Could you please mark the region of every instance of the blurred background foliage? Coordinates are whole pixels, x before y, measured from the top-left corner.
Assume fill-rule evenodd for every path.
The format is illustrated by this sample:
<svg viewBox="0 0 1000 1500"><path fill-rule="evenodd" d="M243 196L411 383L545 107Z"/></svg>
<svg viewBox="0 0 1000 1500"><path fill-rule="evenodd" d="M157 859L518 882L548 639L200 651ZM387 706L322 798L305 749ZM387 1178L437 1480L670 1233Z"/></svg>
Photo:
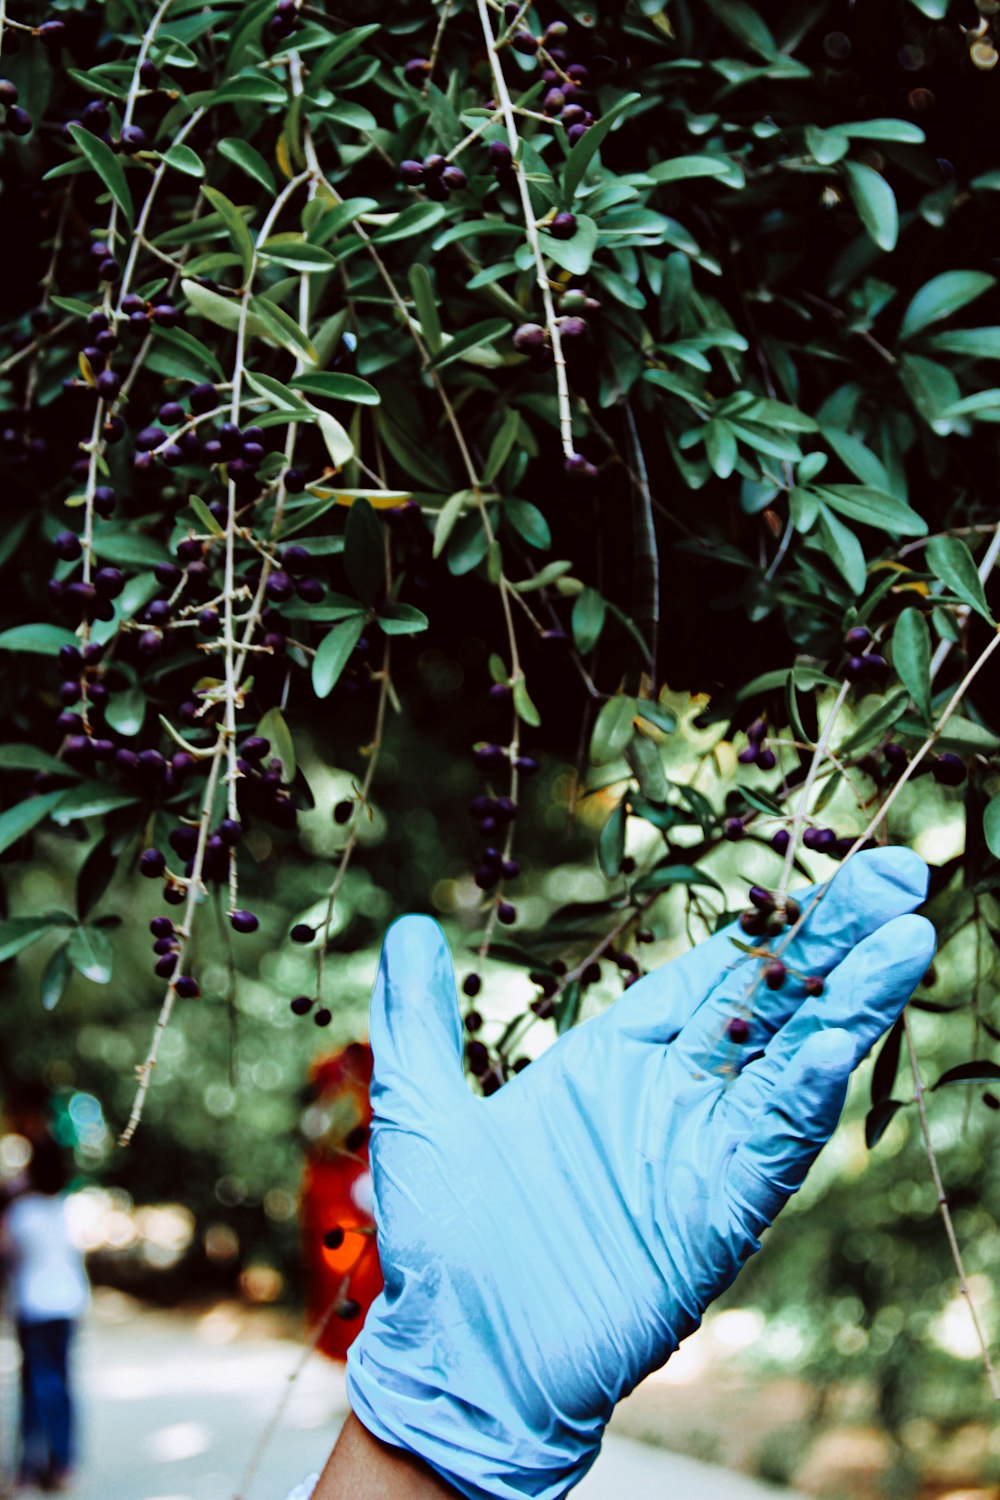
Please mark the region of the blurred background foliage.
<svg viewBox="0 0 1000 1500"><path fill-rule="evenodd" d="M349 217L325 239L333 265L301 278L276 262L260 284L315 337L319 364L372 383L378 412L337 406L350 454L335 465L311 426L294 455L312 482L289 508L323 499L328 481L399 489L412 503L379 530L414 631L392 636L392 701L366 807L346 827L333 816L366 775L380 688L364 649L322 700L308 690L311 653L331 632L322 611L298 605L287 661L259 658L240 732L280 706L294 731L296 827L254 818L240 856L240 901L260 919L255 933L233 935L218 882L199 911L189 956L201 988L166 1033L141 1131L127 1152L116 1148L164 986L149 971L147 922L162 911L159 885L136 878L138 851L191 807L177 796L114 801L113 768L85 760L87 796L112 794L105 808L4 841L4 922L86 910L88 942L51 982L65 930L46 931L1 967L0 1080L9 1091L38 1078L51 1090L59 1137L75 1150L95 1277L164 1301L235 1290L260 1303L299 1298L297 1196L304 1146L323 1129L307 1090L314 1057L361 1036L383 929L402 911L433 911L449 933L460 981L474 971L497 1081L554 1038L539 981L587 959L652 872L642 945L623 940L556 1014L560 1028L613 1001L635 968L653 969L742 909L749 883L777 887L783 864L770 839L786 822L844 668L843 632L864 620L888 646L884 677L851 688L814 815L849 841L895 784L887 736L911 758L990 634L1000 346L994 2L780 3L560 4L518 19L533 32L565 17L571 55L586 59L593 123L622 115L575 186L565 174L572 141L540 101L534 60L506 50L540 218L572 205L577 232L543 246L557 297L587 296L584 354L569 358L573 447L597 473L567 472L551 365L518 353L518 323L544 324L515 193L488 165L483 143L506 138L484 115L492 85L474 4L450 5L427 90L404 67L432 52L440 8L398 3L303 105L276 99L274 81L351 29L374 25L369 5L302 7L294 37L270 36L271 3L211 11L179 1L156 54L168 85L139 101L148 141L126 173L137 194L191 110L210 108L164 180L153 243L198 252L194 287L229 290L241 235L191 216L203 175L234 197L255 234L274 198L266 179L237 167L232 143L253 142L268 175L287 182L307 127L337 196L367 203L354 217L385 237L414 206L397 167L484 130L459 158L469 177L437 214L415 216L381 251L410 316L451 336L480 332L440 374L470 441L502 548L494 554L469 492L440 400ZM955 1434L971 1436L962 1477L986 1484L997 1467L995 1415L958 1293L903 1063L856 1077L843 1130L721 1307L766 1315L743 1358L769 1377L793 1373L813 1390L798 1440L751 1445L746 1462L787 1480L847 1391L889 1436L885 1494L913 1495ZM136 55L152 6L53 0L57 45L26 36L4 63L30 116L28 132L5 135L2 185L10 232L0 302L7 332L0 613L0 637L7 810L15 817L59 780L58 675L49 672L49 542L79 515L79 442L88 421L79 305L99 306L87 244L108 217L103 186L64 127L90 98L110 98L109 140L120 127L121 76L94 71ZM976 1300L993 1339L1000 1326L996 1094L997 835L983 818L997 789L996 669L991 663L941 745L961 761L959 784L929 776L902 789L887 834L928 859L941 949L910 1013L926 1082L975 1057L979 1080L930 1095L933 1131ZM195 680L192 653L143 660L130 629L157 588L148 570L225 503L224 477L199 454L170 468L134 465L133 439L162 403L206 378L204 349L232 369L233 328L212 322L197 291L176 297L204 352L168 339L137 360L125 441L102 452L122 509L97 525L102 557L143 584L108 624L138 708L113 723L119 741L171 749L156 715L174 715ZM518 788L516 926L498 933L475 875L481 840L468 802L504 790L469 750L511 739L511 699L488 691L512 670L502 602L512 604L529 704L515 703L522 750L542 763ZM341 506L308 541L323 575L376 633L386 600L364 599ZM319 927L346 841L356 838L326 940L324 1033L288 1009L314 982L316 951L287 941L296 921ZM50 245L66 180L74 192L50 293L62 320L38 318L39 243ZM929 531L964 537L987 592L921 549ZM249 367L285 382L297 345L256 339ZM927 622L928 661L891 639L904 606ZM778 764L739 762L762 712ZM865 1117L892 1095L901 1105L869 1150ZM281 464L273 451L258 524L267 536ZM821 880L837 868L825 852L802 850L798 871ZM220 100L234 59L252 94ZM321 239L306 210L285 251ZM552 560L565 561L546 586L512 595Z"/></svg>

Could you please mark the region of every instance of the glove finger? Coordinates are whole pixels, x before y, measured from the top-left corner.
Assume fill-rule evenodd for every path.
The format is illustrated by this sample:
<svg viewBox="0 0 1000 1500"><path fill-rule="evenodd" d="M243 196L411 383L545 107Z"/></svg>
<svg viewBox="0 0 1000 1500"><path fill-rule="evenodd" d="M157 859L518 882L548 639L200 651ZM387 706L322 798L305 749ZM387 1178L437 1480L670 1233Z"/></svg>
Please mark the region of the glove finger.
<svg viewBox="0 0 1000 1500"><path fill-rule="evenodd" d="M746 1227L756 1234L773 1219L792 1193L800 1187L813 1161L834 1130L843 1107L857 1054L854 1036L842 1029L834 1027L810 1034L798 1052L787 1061L776 1082L770 1101L754 1122L749 1134L735 1149L728 1168L727 1189Z"/></svg>
<svg viewBox="0 0 1000 1500"><path fill-rule="evenodd" d="M398 919L386 932L370 1008L370 1040L374 1061L371 1096L374 1117L425 1133L431 1122L470 1098L462 1067L462 1030L453 963L448 943L437 921L427 915L409 914Z"/></svg>
<svg viewBox="0 0 1000 1500"><path fill-rule="evenodd" d="M822 995L803 1002L795 1014L769 1042L764 1053L743 1069L727 1096L733 1108L738 1108L744 1118L751 1118L769 1101L790 1064L814 1036L840 1027L849 1032L854 1043L856 1063L866 1056L882 1034L894 1023L928 966L935 950L935 930L925 918L906 914L885 925L859 945L831 974ZM741 1050L746 1057L761 1047L761 1033L754 1018L750 1023L750 1035Z"/></svg>
<svg viewBox="0 0 1000 1500"><path fill-rule="evenodd" d="M670 1042L685 1026L685 1040L696 1057L714 1056L727 1021L739 1010L755 973L754 961L742 958L730 939L747 940L736 922L631 987L607 1014L610 1023L626 1034L662 1044ZM788 963L806 973L826 974L868 935L893 918L913 910L926 896L928 873L927 865L907 848L888 848L860 852L839 871L807 917L785 955ZM801 1001L802 990L789 984L781 991L757 991L753 1005L761 1024L755 1046L761 1047L761 1035L777 1031ZM804 912L820 887L813 887L794 893Z"/></svg>

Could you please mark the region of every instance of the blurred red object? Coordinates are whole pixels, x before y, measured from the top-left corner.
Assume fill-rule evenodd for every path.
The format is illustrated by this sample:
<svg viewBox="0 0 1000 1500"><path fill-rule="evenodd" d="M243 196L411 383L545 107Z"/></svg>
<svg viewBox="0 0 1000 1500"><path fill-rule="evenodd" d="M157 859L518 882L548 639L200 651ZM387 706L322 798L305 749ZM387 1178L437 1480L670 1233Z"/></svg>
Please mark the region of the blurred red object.
<svg viewBox="0 0 1000 1500"><path fill-rule="evenodd" d="M368 1139L371 1116L369 1089L372 1073L372 1053L367 1044L353 1043L335 1055L315 1062L309 1075L314 1100L305 1117L307 1141L301 1212L307 1309L310 1326L315 1326L336 1302L355 1314L350 1317L331 1316L316 1347L333 1359L344 1360L348 1348L360 1330L367 1311L383 1284L374 1231ZM337 1229L344 1232L340 1245L327 1245L324 1240Z"/></svg>

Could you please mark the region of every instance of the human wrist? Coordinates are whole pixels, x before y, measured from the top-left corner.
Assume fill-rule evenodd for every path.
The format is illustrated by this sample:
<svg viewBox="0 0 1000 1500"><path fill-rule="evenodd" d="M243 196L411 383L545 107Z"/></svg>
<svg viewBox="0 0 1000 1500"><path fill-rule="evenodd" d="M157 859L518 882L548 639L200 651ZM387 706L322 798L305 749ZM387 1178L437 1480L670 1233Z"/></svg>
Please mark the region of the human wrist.
<svg viewBox="0 0 1000 1500"><path fill-rule="evenodd" d="M408 1449L387 1443L371 1432L352 1411L348 1418L310 1500L456 1500L456 1490Z"/></svg>

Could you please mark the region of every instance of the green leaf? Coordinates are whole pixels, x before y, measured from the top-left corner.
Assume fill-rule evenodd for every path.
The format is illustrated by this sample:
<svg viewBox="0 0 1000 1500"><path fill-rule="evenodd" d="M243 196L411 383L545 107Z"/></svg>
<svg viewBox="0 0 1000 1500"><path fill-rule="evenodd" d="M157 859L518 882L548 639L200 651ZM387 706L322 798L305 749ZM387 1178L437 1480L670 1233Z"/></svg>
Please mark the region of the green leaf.
<svg viewBox="0 0 1000 1500"><path fill-rule="evenodd" d="M725 421L714 419L708 422L704 430L705 447L710 466L715 474L722 479L728 479L736 466L738 454L737 444L732 427Z"/></svg>
<svg viewBox="0 0 1000 1500"><path fill-rule="evenodd" d="M225 535L224 529L213 515L206 504L199 496L193 494L188 497L188 505L195 516L208 534L220 538Z"/></svg>
<svg viewBox="0 0 1000 1500"><path fill-rule="evenodd" d="M288 725L280 709L276 705L265 712L254 732L269 741L275 756L280 760L282 768L281 779L283 783L290 784L295 779L297 764L294 742Z"/></svg>
<svg viewBox="0 0 1000 1500"><path fill-rule="evenodd" d="M440 368L484 344L493 345L500 338L509 332L510 325L506 319L490 319L475 324L446 339L440 351L431 361L431 367Z"/></svg>
<svg viewBox="0 0 1000 1500"><path fill-rule="evenodd" d="M5 962L35 942L55 927L73 927L77 920L72 914L60 911L48 912L0 920L0 962Z"/></svg>
<svg viewBox="0 0 1000 1500"><path fill-rule="evenodd" d="M804 132L806 146L815 161L821 165L830 165L842 159L849 151L849 141L839 128L832 130L821 129L811 125L806 125Z"/></svg>
<svg viewBox="0 0 1000 1500"><path fill-rule="evenodd" d="M463 510L475 504L475 491L466 488L450 496L438 514L435 524L432 554L435 558L441 554Z"/></svg>
<svg viewBox="0 0 1000 1500"><path fill-rule="evenodd" d="M905 712L910 696L908 689L901 688L887 695L875 710L857 725L854 729L837 748L837 757L853 754L875 743L884 733L895 725Z"/></svg>
<svg viewBox="0 0 1000 1500"><path fill-rule="evenodd" d="M274 236L257 246L257 254L262 258L304 273L332 270L337 264L336 259L330 252L319 245L311 243L300 235Z"/></svg>
<svg viewBox="0 0 1000 1500"><path fill-rule="evenodd" d="M886 1099L874 1105L865 1117L865 1140L868 1148L873 1149L885 1132L898 1110L904 1107L905 1101Z"/></svg>
<svg viewBox="0 0 1000 1500"><path fill-rule="evenodd" d="M227 230L231 242L241 262L244 283L249 278L254 258L254 245L247 225L237 206L225 195L215 188L205 186L202 190L203 194L221 216Z"/></svg>
<svg viewBox="0 0 1000 1500"><path fill-rule="evenodd" d="M385 561L383 527L370 503L363 499L357 499L350 508L345 533L344 562L348 578L357 595L366 606L372 606L385 588Z"/></svg>
<svg viewBox="0 0 1000 1500"><path fill-rule="evenodd" d="M936 432L944 436L952 430L954 418L960 413L955 408L961 393L957 381L948 367L919 355L904 353L899 360L900 379L915 408Z"/></svg>
<svg viewBox="0 0 1000 1500"><path fill-rule="evenodd" d="M639 699L637 705L637 712L638 716L654 725L664 732L670 733L677 729L677 718L672 710L651 699Z"/></svg>
<svg viewBox="0 0 1000 1500"><path fill-rule="evenodd" d="M0 854L4 853L26 834L47 818L56 806L67 794L63 789L30 798L9 808L0 815Z"/></svg>
<svg viewBox="0 0 1000 1500"><path fill-rule="evenodd" d="M240 325L242 304L239 299L224 296L189 279L182 278L181 287L193 311L210 322L229 331L235 332ZM246 316L246 330L249 335L259 337L269 337L268 329L263 321L248 309Z"/></svg>
<svg viewBox="0 0 1000 1500"><path fill-rule="evenodd" d="M215 91L210 100L212 105L234 102L258 103L279 105L288 104L288 92L272 75L256 71L229 78Z"/></svg>
<svg viewBox="0 0 1000 1500"><path fill-rule="evenodd" d="M203 343L185 329L165 329L155 324L151 326L155 341L153 354L165 352L160 346L166 346L170 351L167 367L159 372L172 377L185 376L198 382L211 381L224 381L227 377L215 354Z"/></svg>
<svg viewBox="0 0 1000 1500"><path fill-rule="evenodd" d="M985 810L983 821L984 833L987 845L995 857L1000 858L1000 792L991 799Z"/></svg>
<svg viewBox="0 0 1000 1500"><path fill-rule="evenodd" d="M64 943L54 950L47 963L41 979L41 999L43 1008L47 1011L53 1010L62 998L69 984L73 971L68 952L68 945Z"/></svg>
<svg viewBox="0 0 1000 1500"><path fill-rule="evenodd" d="M666 183L698 178L715 177L724 178L732 172L732 163L722 158L705 155L691 155L677 157L658 162L648 169L645 175L651 178L656 185ZM588 138L585 134L578 145Z"/></svg>
<svg viewBox="0 0 1000 1500"><path fill-rule="evenodd" d="M53 295L49 299L50 303L60 310L74 316L86 317L95 310L94 304L88 303L76 298Z"/></svg>
<svg viewBox="0 0 1000 1500"><path fill-rule="evenodd" d="M308 394L328 399L348 401L357 404L375 406L381 403L381 395L370 383L354 375L336 372L318 372L296 375L290 378L289 384L292 388L304 391Z"/></svg>
<svg viewBox="0 0 1000 1500"><path fill-rule="evenodd" d="M93 926L78 926L71 935L66 945L66 957L75 969L84 977L97 984L107 984L111 981L114 955L111 940L103 929Z"/></svg>
<svg viewBox="0 0 1000 1500"><path fill-rule="evenodd" d="M960 328L932 334L927 338L925 346L936 352L950 353L971 358L1000 359L1000 326L993 325L974 328Z"/></svg>
<svg viewBox="0 0 1000 1500"><path fill-rule="evenodd" d="M829 485L818 488L821 498L834 510L852 519L899 536L925 536L928 528L923 518L903 501L890 494L865 485Z"/></svg>
<svg viewBox="0 0 1000 1500"><path fill-rule="evenodd" d="M411 604L399 602L382 604L376 615L376 622L386 635L410 634L420 632L428 628L429 624L428 616Z"/></svg>
<svg viewBox="0 0 1000 1500"><path fill-rule="evenodd" d="M503 515L530 546L543 550L551 547L551 532L545 516L532 502L518 499L506 499L503 508Z"/></svg>
<svg viewBox="0 0 1000 1500"><path fill-rule="evenodd" d="M123 807L134 805L141 800L136 794L118 790L98 781L87 781L63 793L58 804L53 810L51 815L54 822L61 826L67 826L71 821L92 816L102 816Z"/></svg>
<svg viewBox="0 0 1000 1500"><path fill-rule="evenodd" d="M132 737L140 733L143 725L147 703L146 695L140 687L134 687L112 694L105 710L105 720L119 734L125 737Z"/></svg>
<svg viewBox="0 0 1000 1500"><path fill-rule="evenodd" d="M925 132L914 123L898 119L888 118L875 119L838 123L836 129L851 139L867 139L909 144L922 144L925 139Z"/></svg>
<svg viewBox="0 0 1000 1500"><path fill-rule="evenodd" d="M33 744L23 743L0 744L0 771L11 771L24 770L53 772L61 776L73 778L81 774L64 762Z"/></svg>
<svg viewBox="0 0 1000 1500"><path fill-rule="evenodd" d="M708 0L709 7L719 20L736 38L753 51L770 60L774 58L778 50L777 44L768 27L756 10L742 0Z"/></svg>
<svg viewBox="0 0 1000 1500"><path fill-rule="evenodd" d="M541 719L537 709L529 695L525 678L521 676L513 682L513 701L515 710L521 721L535 728L540 727Z"/></svg>
<svg viewBox="0 0 1000 1500"><path fill-rule="evenodd" d="M625 95L591 126L569 151L563 171L561 187L564 207L569 208L591 162L610 131L623 114L642 98L642 94L636 92Z"/></svg>
<svg viewBox="0 0 1000 1500"><path fill-rule="evenodd" d="M64 645L79 646L79 640L73 632L47 623L16 625L0 634L0 649L13 651L55 656Z"/></svg>
<svg viewBox="0 0 1000 1500"><path fill-rule="evenodd" d="M619 876L624 856L627 818L625 798L614 807L600 834L597 849L599 867L607 880L612 881Z"/></svg>
<svg viewBox="0 0 1000 1500"><path fill-rule="evenodd" d="M177 143L166 149L161 158L170 166L186 175L199 179L205 177L205 164L194 150L182 143Z"/></svg>
<svg viewBox="0 0 1000 1500"><path fill-rule="evenodd" d="M578 214L575 233L568 239L560 240L545 232L540 235L540 244L543 254L561 268L573 275L582 276L589 271L598 242L598 227L594 220L584 214ZM577 144L582 144L584 137Z"/></svg>
<svg viewBox="0 0 1000 1500"><path fill-rule="evenodd" d="M925 284L914 296L904 312L899 331L899 339L904 342L931 324L949 316L982 295L995 284L995 278L983 272L954 270L942 273Z"/></svg>
<svg viewBox="0 0 1000 1500"><path fill-rule="evenodd" d="M504 412L499 429L493 438L481 478L484 485L489 485L496 479L512 449L520 424L520 417L516 411L509 409Z"/></svg>
<svg viewBox="0 0 1000 1500"><path fill-rule="evenodd" d="M334 469L338 470L350 462L354 455L353 445L349 432L339 421L330 414L314 408L316 412L315 421L322 435Z"/></svg>
<svg viewBox="0 0 1000 1500"><path fill-rule="evenodd" d="M324 243L352 223L361 215L378 208L377 200L365 197L348 199L327 211L310 228L308 237L312 243Z"/></svg>
<svg viewBox="0 0 1000 1500"><path fill-rule="evenodd" d="M74 141L107 188L130 228L134 228L134 209L131 192L120 160L107 144L80 124L75 122L68 125L68 130Z"/></svg>
<svg viewBox="0 0 1000 1500"><path fill-rule="evenodd" d="M616 694L603 704L596 718L591 738L590 759L593 764L605 764L620 756L631 739L634 731L633 719L637 711L636 699L623 694Z"/></svg>
<svg viewBox="0 0 1000 1500"><path fill-rule="evenodd" d="M982 583L970 551L962 538L942 534L931 539L925 549L925 557L929 568L945 585L991 625L995 623L988 607Z"/></svg>
<svg viewBox="0 0 1000 1500"><path fill-rule="evenodd" d="M864 553L860 543L854 533L824 506L820 506L819 533L828 556L855 596L860 595L864 589L867 575Z"/></svg>
<svg viewBox="0 0 1000 1500"><path fill-rule="evenodd" d="M585 588L577 597L574 603L571 618L571 627L574 640L578 650L583 654L588 653L596 644L602 632L606 617L606 604L601 594L592 588Z"/></svg>
<svg viewBox="0 0 1000 1500"><path fill-rule="evenodd" d="M664 889L676 884L707 886L723 892L723 887L711 876L695 867L683 864L667 865L654 868L639 880L634 887L635 891L642 893Z"/></svg>
<svg viewBox="0 0 1000 1500"><path fill-rule="evenodd" d="M223 138L218 143L218 151L221 156L237 165L244 172L263 187L273 196L277 189L272 171L263 157L250 143L237 138Z"/></svg>
<svg viewBox="0 0 1000 1500"><path fill-rule="evenodd" d="M448 212L442 204L430 202L415 203L400 213L392 224L376 231L371 238L376 245L382 245L410 238L427 231L442 220Z"/></svg>
<svg viewBox="0 0 1000 1500"><path fill-rule="evenodd" d="M852 161L845 161L843 167L850 195L860 218L869 235L883 251L894 250L898 237L898 210L892 189L881 175L868 166Z"/></svg>
<svg viewBox="0 0 1000 1500"><path fill-rule="evenodd" d="M486 556L488 581L494 585L498 585L502 576L503 566L502 550L500 541L495 538L488 545Z"/></svg>
<svg viewBox="0 0 1000 1500"><path fill-rule="evenodd" d="M424 339L432 355L436 355L441 349L443 341L441 325L432 283L427 267L421 262L414 262L409 269L408 276L410 287Z"/></svg>
<svg viewBox="0 0 1000 1500"><path fill-rule="evenodd" d="M309 363L317 363L317 352L307 335L287 312L267 297L252 297L250 301L251 317L256 316L256 320L263 325L263 336Z"/></svg>
<svg viewBox="0 0 1000 1500"><path fill-rule="evenodd" d="M1000 1066L988 1060L973 1060L947 1069L932 1086L932 1091L941 1087L962 1084L995 1082L1000 1081Z"/></svg>
<svg viewBox="0 0 1000 1500"><path fill-rule="evenodd" d="M340 676L364 629L365 619L362 615L346 619L327 634L320 645L313 660L311 677L313 690L317 698L323 699L328 697Z"/></svg>
<svg viewBox="0 0 1000 1500"><path fill-rule="evenodd" d="M931 721L931 685L930 670L931 658L930 635L926 621L920 610L910 607L901 613L894 627L892 637L892 659L894 668L923 718Z"/></svg>
<svg viewBox="0 0 1000 1500"><path fill-rule="evenodd" d="M555 560L545 565L536 575L518 581L511 584L511 588L520 593L530 592L543 588L560 579L572 569L572 563L567 560Z"/></svg>

